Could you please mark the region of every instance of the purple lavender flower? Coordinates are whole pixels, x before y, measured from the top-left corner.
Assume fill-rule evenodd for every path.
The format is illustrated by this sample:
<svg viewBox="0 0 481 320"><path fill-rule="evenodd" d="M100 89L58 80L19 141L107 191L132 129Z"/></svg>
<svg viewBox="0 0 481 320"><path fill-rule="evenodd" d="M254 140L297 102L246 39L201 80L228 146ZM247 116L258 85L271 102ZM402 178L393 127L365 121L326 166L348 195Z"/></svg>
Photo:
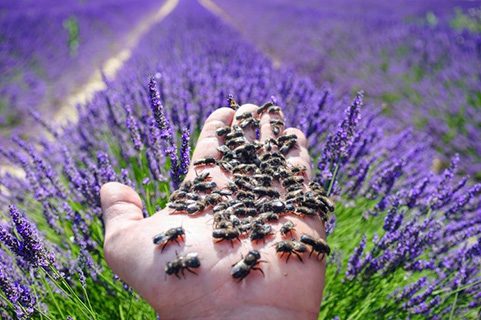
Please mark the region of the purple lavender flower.
<svg viewBox="0 0 481 320"><path fill-rule="evenodd" d="M0 250L0 289L11 304L13 305L15 314L18 319L28 319L33 315L37 303L36 299L27 285L20 278L11 258L5 254L6 253Z"/></svg>
<svg viewBox="0 0 481 320"><path fill-rule="evenodd" d="M133 144L136 151L140 151L143 145L141 139L137 121L133 115L132 108L128 105L124 106L126 113L126 125L130 133L131 139Z"/></svg>
<svg viewBox="0 0 481 320"><path fill-rule="evenodd" d="M351 280L355 278L360 272L362 268L363 264L361 263L361 259L366 246L366 240L367 242L366 236L363 236L363 237L359 244L354 251L350 257L347 265L346 278Z"/></svg>
<svg viewBox="0 0 481 320"><path fill-rule="evenodd" d="M179 169L179 175L183 175L187 174L189 168L190 162L190 133L189 129L185 128L182 132L182 142L180 150Z"/></svg>
<svg viewBox="0 0 481 320"><path fill-rule="evenodd" d="M48 252L44 245L43 241L40 237L36 228L13 204L9 208L10 217L20 238L16 241L13 240L13 236L6 235L5 229L2 225L2 242L5 238L7 241L3 243L7 245L10 250L22 258L31 266L35 268L38 267L47 267L55 260L52 254Z"/></svg>

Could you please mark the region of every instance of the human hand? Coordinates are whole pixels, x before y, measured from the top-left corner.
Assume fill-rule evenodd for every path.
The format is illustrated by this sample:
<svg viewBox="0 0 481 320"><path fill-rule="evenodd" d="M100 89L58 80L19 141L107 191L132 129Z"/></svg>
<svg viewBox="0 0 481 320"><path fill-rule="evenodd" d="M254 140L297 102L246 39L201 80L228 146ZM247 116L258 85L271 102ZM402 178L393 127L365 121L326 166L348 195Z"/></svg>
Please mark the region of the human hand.
<svg viewBox="0 0 481 320"><path fill-rule="evenodd" d="M171 209L166 208L147 218L143 219L141 198L132 188L112 181L101 188L101 198L105 224L105 236L104 249L107 262L114 272L142 296L155 309L162 319L316 319L318 314L324 285L325 259L321 261L314 256L304 258L302 263L293 257L287 263L278 257L272 244L283 239L278 231L283 222L290 220L295 224L296 238L305 233L317 238L325 238L324 226L319 216L302 218L294 215L283 215L279 222L272 224L275 234L268 238L265 244L261 241L256 244L245 238L231 246L229 240L218 243L212 238L212 207L194 216L173 213ZM238 122L233 115L257 111L257 106L248 104L242 106L236 111L226 108L218 109L208 117L200 136L191 161L209 157L220 158L221 154L216 150L223 140L216 135L216 129ZM164 269L167 262L175 259L177 254L197 252L201 263L200 269L195 269L198 275L187 273L185 279L179 279L174 276L166 276ZM235 281L230 274L233 263L237 262L252 249L260 250L262 260L268 261L260 265L266 275L253 271L241 282ZM298 147L286 154L286 161L291 165L307 167L306 176L311 179L311 165L304 136L298 129L285 129L284 134L297 134ZM153 245L152 240L156 234L181 225L186 231L185 240L178 245L174 242L168 244L162 252L160 247ZM208 171L212 179L221 189L231 179L230 175L218 166L206 166L201 172ZM274 117L282 118L282 113L278 116L264 113L260 119L260 138L261 142L273 136L270 120ZM192 180L197 176L192 165L185 179ZM244 134L251 140L255 139L255 132L249 128Z"/></svg>

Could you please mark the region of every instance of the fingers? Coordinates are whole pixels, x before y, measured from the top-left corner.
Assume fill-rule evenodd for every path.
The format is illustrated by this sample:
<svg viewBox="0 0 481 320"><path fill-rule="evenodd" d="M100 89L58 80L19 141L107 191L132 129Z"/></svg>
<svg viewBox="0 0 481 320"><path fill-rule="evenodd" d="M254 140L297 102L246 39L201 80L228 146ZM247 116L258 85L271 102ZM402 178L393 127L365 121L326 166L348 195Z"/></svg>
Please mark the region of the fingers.
<svg viewBox="0 0 481 320"><path fill-rule="evenodd" d="M201 132L196 146L193 154L192 161L193 162L199 159L210 157L219 158L220 154L217 150L217 148L221 143L220 139L215 131L221 127L230 126L234 115L235 111L229 108L220 108L213 112L207 119Z"/></svg>
<svg viewBox="0 0 481 320"><path fill-rule="evenodd" d="M284 131L284 124L280 124L284 122L284 116L282 112L274 113L264 112L261 117L260 122L260 141L263 142L270 138L274 138ZM277 124L274 122L278 122Z"/></svg>
<svg viewBox="0 0 481 320"><path fill-rule="evenodd" d="M291 150L287 153L286 158L287 161L291 166L304 167L306 168L306 173L308 178L310 178L312 173L311 161L310 156L307 149L307 140L305 136L302 131L296 128L289 128L284 131L283 135L288 135L295 134L297 137L297 142L295 147L291 148Z"/></svg>
<svg viewBox="0 0 481 320"><path fill-rule="evenodd" d="M142 203L138 194L131 188L125 185L115 182L110 182L103 185L100 191L101 202L105 227L105 242L114 235L134 222L142 219Z"/></svg>
<svg viewBox="0 0 481 320"><path fill-rule="evenodd" d="M235 114L232 125L236 124L241 126L243 123L244 119L241 119L248 113L252 113L252 117L256 120L257 116L256 112L258 108L258 106L251 104L243 104L235 113ZM248 140L252 141L256 139L256 132L253 126L252 125L248 125L248 126L244 128L244 132L245 136Z"/></svg>

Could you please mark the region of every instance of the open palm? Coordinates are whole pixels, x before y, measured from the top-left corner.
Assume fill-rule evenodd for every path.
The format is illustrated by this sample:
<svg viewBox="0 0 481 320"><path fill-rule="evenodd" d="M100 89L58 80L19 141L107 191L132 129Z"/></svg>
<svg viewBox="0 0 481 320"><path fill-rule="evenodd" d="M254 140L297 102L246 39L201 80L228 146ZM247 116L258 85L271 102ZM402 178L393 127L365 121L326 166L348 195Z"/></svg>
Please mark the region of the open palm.
<svg viewBox="0 0 481 320"><path fill-rule="evenodd" d="M104 248L107 261L112 270L152 305L162 319L306 319L317 318L321 300L324 280L325 262L314 257L305 258L303 263L293 257L287 263L277 255L272 245L282 239L278 229L284 221L291 220L296 225L295 238L305 233L316 237L325 237L324 227L319 217L300 218L292 215L282 217L273 227L275 234L264 242L254 243L247 239L235 242L233 246L228 240L217 244L212 237L212 213L210 208L195 217L173 213L172 209L163 209L147 219L142 217L142 202L137 193L129 187L118 183L107 183L100 190L106 228ZM217 109L207 119L194 152L193 160L210 157L221 158L217 148L223 142L216 134L216 129L237 123L234 116L257 110L257 106L248 104L242 106L236 111L226 108ZM174 276L166 276L164 269L166 262L176 259L176 253L184 254L197 251L201 264L197 276L187 272L185 279L179 279ZM266 263L261 264L265 277L259 272L253 271L241 282L234 281L230 273L232 266L252 249L258 250ZM288 164L307 167L306 175L310 177L310 159L306 149L306 139L298 129L285 129L285 134L297 134L298 146L286 155ZM169 243L163 251L151 242L154 235L180 225L186 230L185 241L179 245L174 242ZM216 165L198 169L198 173L208 170L211 178L221 189L231 179L230 175ZM260 119L260 141L273 137L270 121L274 116L281 119L282 115L270 115L266 113ZM192 180L197 174L192 166L185 179ZM247 139L255 140L255 132L251 130L245 132Z"/></svg>

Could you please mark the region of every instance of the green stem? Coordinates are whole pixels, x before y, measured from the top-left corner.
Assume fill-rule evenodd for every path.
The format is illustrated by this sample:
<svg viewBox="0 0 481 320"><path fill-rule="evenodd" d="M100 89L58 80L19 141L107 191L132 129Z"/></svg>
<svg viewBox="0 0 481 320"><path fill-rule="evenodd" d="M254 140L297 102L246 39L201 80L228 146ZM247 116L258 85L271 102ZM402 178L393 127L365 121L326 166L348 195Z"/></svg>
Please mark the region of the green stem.
<svg viewBox="0 0 481 320"><path fill-rule="evenodd" d="M45 279L46 278L40 277L43 283L45 288L46 288L49 295L50 295L57 310L60 314L62 318L66 318L65 317L54 295L49 285Z"/></svg>
<svg viewBox="0 0 481 320"><path fill-rule="evenodd" d="M474 282L466 285L462 287L457 288L456 290L448 292L445 291L447 290L440 290L433 292L433 294L437 294L445 292L448 295L455 294L453 293L458 293L464 290L472 287L476 285L481 284L481 280Z"/></svg>
<svg viewBox="0 0 481 320"><path fill-rule="evenodd" d="M82 308L80 308L84 314L88 317L89 317L89 313L93 319L96 319L96 316L93 310L89 309L85 304L65 280L61 276L53 265L51 265L51 269L60 281L61 282L59 282L47 272L45 272L50 279L55 283L57 287L63 291L67 296L73 300L75 300L79 303ZM68 290L69 292L66 291Z"/></svg>
<svg viewBox="0 0 481 320"><path fill-rule="evenodd" d="M459 293L460 292L456 292L456 293L453 303L450 314L449 319L450 320L455 319L453 318L454 316L456 306Z"/></svg>
<svg viewBox="0 0 481 320"><path fill-rule="evenodd" d="M91 305L89 297L87 292L84 286L82 284L82 288L87 302L88 306L92 311L94 315L94 320L95 318L95 313L93 311L92 305Z"/></svg>
<svg viewBox="0 0 481 320"><path fill-rule="evenodd" d="M337 175L339 167L339 163L336 163L332 179L331 179L327 192L327 196L330 196L331 192L335 182Z"/></svg>

